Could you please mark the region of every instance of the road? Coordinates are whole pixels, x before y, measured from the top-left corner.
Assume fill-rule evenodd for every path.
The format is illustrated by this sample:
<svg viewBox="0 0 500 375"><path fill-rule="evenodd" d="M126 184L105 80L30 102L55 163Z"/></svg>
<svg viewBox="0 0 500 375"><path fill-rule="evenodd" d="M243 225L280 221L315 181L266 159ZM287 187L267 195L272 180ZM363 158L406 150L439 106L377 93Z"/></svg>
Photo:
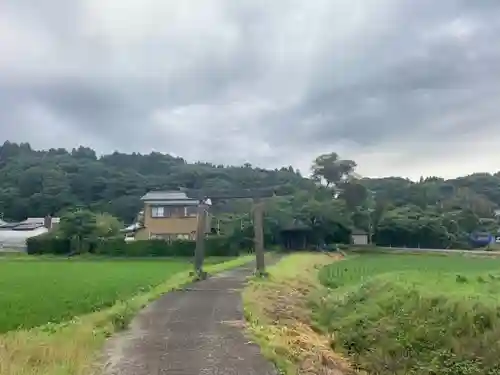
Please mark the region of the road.
<svg viewBox="0 0 500 375"><path fill-rule="evenodd" d="M443 249L429 249L407 248L379 247L370 248L372 249L365 249L361 248L355 249L350 249L350 251L357 252L368 252L374 253L378 251L382 252L393 253L425 253L448 254L458 254L469 255L490 256L495 257L500 256L500 252L496 251L474 250L465 250Z"/></svg>
<svg viewBox="0 0 500 375"><path fill-rule="evenodd" d="M261 356L259 347L251 343L243 334L244 321L240 291L245 284L246 277L252 274L253 264L220 274L181 290L168 293L140 313L133 321L129 330L111 339L108 343L105 352L106 362L104 374L110 375L277 375L274 366Z"/></svg>

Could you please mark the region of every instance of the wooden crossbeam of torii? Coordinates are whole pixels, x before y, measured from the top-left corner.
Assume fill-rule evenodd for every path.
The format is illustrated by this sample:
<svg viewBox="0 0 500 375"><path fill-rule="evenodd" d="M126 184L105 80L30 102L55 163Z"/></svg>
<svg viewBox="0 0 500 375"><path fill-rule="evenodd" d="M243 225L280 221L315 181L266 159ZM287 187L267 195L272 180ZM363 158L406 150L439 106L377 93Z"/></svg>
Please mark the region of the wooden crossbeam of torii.
<svg viewBox="0 0 500 375"><path fill-rule="evenodd" d="M203 270L205 237L206 217L205 212L208 207L207 203L208 199L213 202L219 200L242 199L246 198L253 200L254 234L254 239L256 259L256 270L258 274L265 274L264 247L263 220L264 207L262 199L279 195L274 188L266 188L262 189L244 189L236 191L225 191L227 192L189 189L182 189L188 197L199 200L198 211L198 220L196 236L196 245L194 266L196 275L201 278L207 277Z"/></svg>

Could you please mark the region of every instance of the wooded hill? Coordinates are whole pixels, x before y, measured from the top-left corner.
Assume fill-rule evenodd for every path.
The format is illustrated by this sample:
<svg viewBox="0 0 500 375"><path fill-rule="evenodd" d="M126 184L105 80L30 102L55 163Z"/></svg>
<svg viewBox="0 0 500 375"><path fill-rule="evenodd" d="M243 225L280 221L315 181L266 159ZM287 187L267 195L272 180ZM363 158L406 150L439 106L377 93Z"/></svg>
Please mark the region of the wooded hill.
<svg viewBox="0 0 500 375"><path fill-rule="evenodd" d="M442 247L464 244L464 236L474 230L484 228L496 232L494 211L500 204L500 174L476 174L449 180L431 177L416 182L396 177L373 179L350 179L357 164L353 161L340 159L336 153L320 156L312 164L314 176L310 179L304 177L291 166L273 170L257 168L249 164L241 166L227 166L201 162L189 163L182 158L156 153L146 155L115 153L98 157L93 149L82 147L70 151L63 149L33 150L29 144L5 142L0 148L0 212L5 220L20 220L30 216L57 215L66 209L81 206L99 212L108 212L126 222L132 222L141 206L139 199L146 191L153 189L176 189L181 187L214 191L234 191L239 189L274 188L284 197L273 198L267 205L267 221L277 227L301 222L321 229L321 236L326 237L337 224L350 228L373 230L375 240L381 244ZM215 208L223 221L249 211L248 201L229 201Z"/></svg>

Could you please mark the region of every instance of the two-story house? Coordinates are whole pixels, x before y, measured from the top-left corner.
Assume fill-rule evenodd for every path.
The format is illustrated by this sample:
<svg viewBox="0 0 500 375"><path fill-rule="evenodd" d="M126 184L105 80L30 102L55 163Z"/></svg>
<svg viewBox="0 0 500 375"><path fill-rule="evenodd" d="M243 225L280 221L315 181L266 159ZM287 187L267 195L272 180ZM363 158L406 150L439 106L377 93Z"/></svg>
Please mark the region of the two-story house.
<svg viewBox="0 0 500 375"><path fill-rule="evenodd" d="M135 233L135 239L140 240L158 238L169 240L180 239L195 239L196 235L198 218L197 216L198 200L187 197L185 193L180 191L151 191L141 198L144 204L143 218L142 227ZM210 232L210 222L207 211L204 212L207 217L207 221L206 233Z"/></svg>

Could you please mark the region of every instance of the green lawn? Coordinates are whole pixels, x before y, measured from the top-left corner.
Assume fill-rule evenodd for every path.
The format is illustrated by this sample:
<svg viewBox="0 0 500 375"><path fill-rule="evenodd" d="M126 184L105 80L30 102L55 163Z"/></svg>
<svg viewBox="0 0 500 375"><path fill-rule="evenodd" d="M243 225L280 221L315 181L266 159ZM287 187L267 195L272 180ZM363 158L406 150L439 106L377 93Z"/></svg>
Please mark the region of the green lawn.
<svg viewBox="0 0 500 375"><path fill-rule="evenodd" d="M30 328L50 322L59 322L112 305L118 300L126 299L132 295L158 285L175 274L189 269L192 265L186 260L51 260L39 260L31 261L3 259L0 263L0 333L21 328ZM212 263L220 261L211 259L207 263Z"/></svg>

